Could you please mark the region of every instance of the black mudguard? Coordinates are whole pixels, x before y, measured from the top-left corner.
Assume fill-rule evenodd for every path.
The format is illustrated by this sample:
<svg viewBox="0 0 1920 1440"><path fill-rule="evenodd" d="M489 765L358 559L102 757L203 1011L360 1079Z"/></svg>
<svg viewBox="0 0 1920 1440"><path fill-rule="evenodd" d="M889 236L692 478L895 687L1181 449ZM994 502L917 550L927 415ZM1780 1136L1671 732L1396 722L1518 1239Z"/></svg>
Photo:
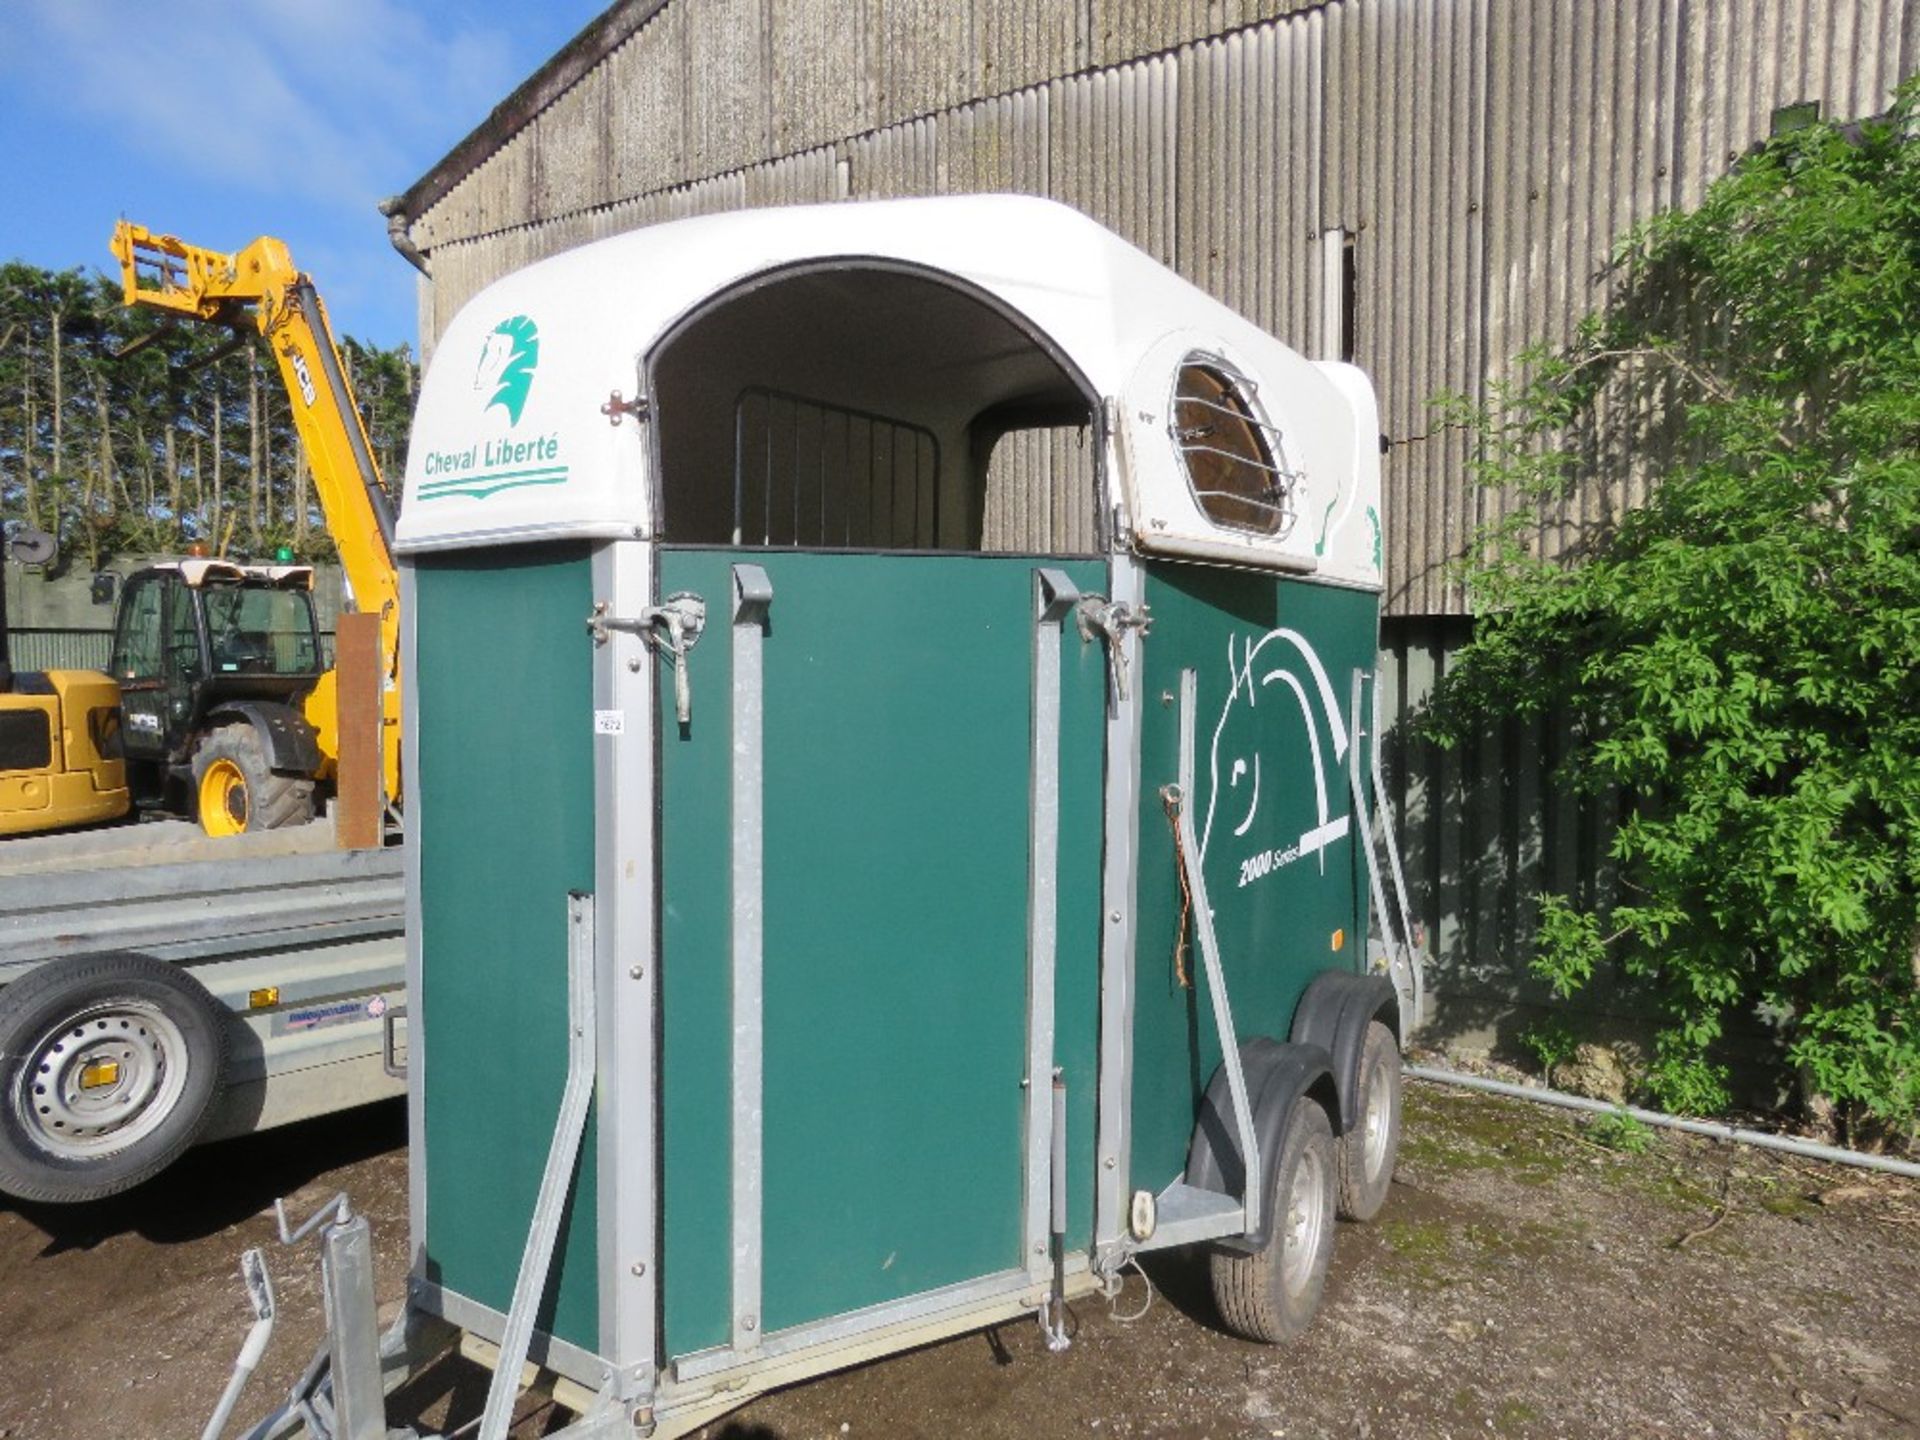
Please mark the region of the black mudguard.
<svg viewBox="0 0 1920 1440"><path fill-rule="evenodd" d="M1368 1024L1379 1018L1398 1036L1398 999L1390 981L1381 975L1326 970L1310 983L1296 1009L1290 1033L1294 1042L1322 1047L1330 1056L1339 1098L1336 1133L1346 1133L1357 1120L1359 1074Z"/></svg>
<svg viewBox="0 0 1920 1440"><path fill-rule="evenodd" d="M1257 1037L1242 1043L1241 1057L1263 1174L1259 1177L1262 1212L1258 1230L1216 1242L1226 1248L1251 1252L1264 1248L1271 1233L1270 1198L1286 1120L1297 1098L1306 1093L1330 1109L1337 1103L1330 1055L1321 1045L1278 1042L1266 1037ZM1185 1183L1218 1193L1242 1197L1244 1170L1225 1063L1213 1075L1201 1107L1190 1146Z"/></svg>
<svg viewBox="0 0 1920 1440"><path fill-rule="evenodd" d="M224 702L208 714L209 727L244 721L252 725L267 757L269 768L276 772L312 777L318 770L322 759L315 730L300 713L283 703L266 700L238 700Z"/></svg>

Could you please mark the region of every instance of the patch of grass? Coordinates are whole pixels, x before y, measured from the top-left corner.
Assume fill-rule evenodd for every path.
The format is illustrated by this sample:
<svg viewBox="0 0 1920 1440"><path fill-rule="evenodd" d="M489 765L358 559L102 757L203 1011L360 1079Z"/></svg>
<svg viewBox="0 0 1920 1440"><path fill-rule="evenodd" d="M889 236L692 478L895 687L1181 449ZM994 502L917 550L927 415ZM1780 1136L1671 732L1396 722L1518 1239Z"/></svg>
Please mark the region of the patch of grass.
<svg viewBox="0 0 1920 1440"><path fill-rule="evenodd" d="M1450 1229L1438 1222L1389 1219L1382 1222L1379 1227L1388 1246L1401 1256L1418 1259L1445 1258L1451 1251Z"/></svg>
<svg viewBox="0 0 1920 1440"><path fill-rule="evenodd" d="M1614 1157L1593 1174L1609 1183L1631 1191L1665 1209L1691 1211L1704 1207L1710 1210L1718 1206L1721 1196L1712 1178L1686 1162L1661 1164L1617 1152ZM1669 1151L1663 1154L1669 1160L1673 1152Z"/></svg>
<svg viewBox="0 0 1920 1440"><path fill-rule="evenodd" d="M1538 1262L1547 1261L1560 1254L1567 1241L1573 1238L1573 1232L1567 1227L1529 1220L1519 1222L1518 1226L1500 1232L1499 1247L1517 1258Z"/></svg>
<svg viewBox="0 0 1920 1440"><path fill-rule="evenodd" d="M1455 1173L1479 1171L1504 1173L1519 1184L1538 1186L1549 1184L1567 1171L1569 1158L1541 1144L1539 1118L1517 1102L1512 1104L1475 1097L1438 1097L1415 1087L1407 1092L1401 1157L1413 1167Z"/></svg>
<svg viewBox="0 0 1920 1440"><path fill-rule="evenodd" d="M1510 1397L1501 1403L1493 1418L1493 1425L1497 1433L1504 1435L1519 1432L1540 1418L1539 1412L1524 1401Z"/></svg>
<svg viewBox="0 0 1920 1440"><path fill-rule="evenodd" d="M1440 1222L1400 1219L1384 1219L1376 1227L1394 1257L1390 1269L1406 1279L1425 1287L1440 1287L1452 1279L1453 1238L1450 1228Z"/></svg>
<svg viewBox="0 0 1920 1440"><path fill-rule="evenodd" d="M1626 1155L1642 1155L1653 1149L1658 1139L1653 1128L1623 1109L1611 1113L1596 1116L1586 1127L1587 1136L1598 1144Z"/></svg>
<svg viewBox="0 0 1920 1440"><path fill-rule="evenodd" d="M1389 1217L1373 1226L1388 1249L1387 1264L1393 1274L1422 1286L1437 1287L1457 1281L1465 1273L1479 1274L1503 1266L1535 1266L1550 1262L1564 1251L1571 1234L1565 1227L1531 1220L1515 1220L1505 1223L1459 1223L1454 1221Z"/></svg>

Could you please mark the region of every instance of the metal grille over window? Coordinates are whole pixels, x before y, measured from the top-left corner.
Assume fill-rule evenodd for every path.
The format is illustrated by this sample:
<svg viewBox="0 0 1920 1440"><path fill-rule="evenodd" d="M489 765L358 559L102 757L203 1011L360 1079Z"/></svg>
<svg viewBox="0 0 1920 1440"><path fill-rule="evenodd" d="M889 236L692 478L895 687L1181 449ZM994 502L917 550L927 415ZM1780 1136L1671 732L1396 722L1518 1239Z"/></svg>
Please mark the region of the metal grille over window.
<svg viewBox="0 0 1920 1440"><path fill-rule="evenodd" d="M1279 430L1260 418L1248 395L1249 382L1216 365L1196 362L1181 368L1175 395L1172 437L1182 456L1190 487L1203 512L1217 525L1268 536L1284 535L1294 523L1295 473L1287 467Z"/></svg>

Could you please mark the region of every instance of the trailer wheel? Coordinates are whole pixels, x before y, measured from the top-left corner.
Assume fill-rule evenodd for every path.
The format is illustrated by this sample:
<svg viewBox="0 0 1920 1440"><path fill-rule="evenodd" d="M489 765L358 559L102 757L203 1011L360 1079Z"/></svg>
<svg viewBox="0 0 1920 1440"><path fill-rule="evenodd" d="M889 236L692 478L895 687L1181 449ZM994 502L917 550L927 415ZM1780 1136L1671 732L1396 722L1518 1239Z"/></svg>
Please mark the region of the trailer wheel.
<svg viewBox="0 0 1920 1440"><path fill-rule="evenodd" d="M1369 1022L1360 1061L1354 1125L1338 1142L1339 1215L1351 1221L1372 1220L1384 1203L1390 1187L1400 1139L1402 1095L1400 1054L1392 1032L1379 1020Z"/></svg>
<svg viewBox="0 0 1920 1440"><path fill-rule="evenodd" d="M173 1162L201 1132L224 1085L227 1054L226 1013L198 981L176 967L144 955L107 953L47 964L0 990L0 1191L31 1201L69 1203L99 1199L133 1187Z"/></svg>
<svg viewBox="0 0 1920 1440"><path fill-rule="evenodd" d="M197 815L203 830L210 836L224 836L301 824L314 817L313 782L310 778L273 773L258 736L249 724L232 724L220 727L199 741L192 758Z"/></svg>
<svg viewBox="0 0 1920 1440"><path fill-rule="evenodd" d="M1228 1328L1245 1338L1271 1343L1292 1339L1306 1328L1317 1310L1335 1241L1336 1161L1334 1140L1328 1114L1314 1098L1303 1093L1294 1100L1284 1129L1280 1155L1273 1171L1268 1243L1251 1254L1216 1248L1211 1255L1211 1283L1216 1304Z"/></svg>

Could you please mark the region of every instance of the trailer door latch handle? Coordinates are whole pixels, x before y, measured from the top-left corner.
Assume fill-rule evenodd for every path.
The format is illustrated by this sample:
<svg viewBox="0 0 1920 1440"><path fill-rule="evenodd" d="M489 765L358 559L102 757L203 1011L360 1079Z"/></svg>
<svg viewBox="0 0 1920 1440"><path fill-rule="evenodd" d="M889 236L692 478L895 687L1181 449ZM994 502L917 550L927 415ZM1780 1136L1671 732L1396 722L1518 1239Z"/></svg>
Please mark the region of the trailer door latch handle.
<svg viewBox="0 0 1920 1440"><path fill-rule="evenodd" d="M682 727L691 724L691 699L686 657L704 631L707 606L701 597L691 592L678 592L667 597L660 605L645 607L636 618L609 616L607 602L597 600L586 624L596 646L605 644L613 631L637 635L651 647L670 656L674 666L674 680L677 720Z"/></svg>
<svg viewBox="0 0 1920 1440"><path fill-rule="evenodd" d="M1130 629L1137 630L1143 638L1150 631L1151 617L1147 606L1109 600L1098 594L1089 594L1082 597L1075 608L1082 641L1091 642L1098 636L1106 641L1116 703L1125 703L1128 698L1126 661L1124 648L1126 632Z"/></svg>

